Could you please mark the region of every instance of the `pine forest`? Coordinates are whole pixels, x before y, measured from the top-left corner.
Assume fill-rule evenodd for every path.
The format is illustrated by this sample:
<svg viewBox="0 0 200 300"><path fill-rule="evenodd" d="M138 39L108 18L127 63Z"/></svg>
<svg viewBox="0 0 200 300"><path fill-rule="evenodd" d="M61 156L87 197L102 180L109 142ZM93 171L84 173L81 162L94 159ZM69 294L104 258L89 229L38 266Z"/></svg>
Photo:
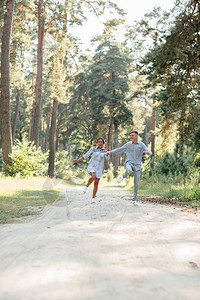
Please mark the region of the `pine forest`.
<svg viewBox="0 0 200 300"><path fill-rule="evenodd" d="M85 178L87 171L87 161L74 165L71 160L80 157L95 145L98 137L103 137L109 150L117 148L129 141L129 135L132 130L138 131L140 140L146 144L153 154L143 157L142 182L147 185L158 186L157 194L171 184L167 197L191 200L194 206L200 199L200 25L200 4L199 0L175 1L173 8L169 12L157 7L137 21L133 20L131 25L126 22L126 12L114 2L99 0L0 0L0 55L1 59L0 130L0 171L2 177L10 177L47 176L51 178L58 178L71 182L76 178ZM102 33L91 37L91 43L88 48L82 43L78 34L80 28L84 29L85 23L91 16L101 23ZM105 163L104 177L108 182L114 180L121 174L125 164L125 157L120 154L111 157L110 161ZM174 187L179 186L179 190Z"/></svg>

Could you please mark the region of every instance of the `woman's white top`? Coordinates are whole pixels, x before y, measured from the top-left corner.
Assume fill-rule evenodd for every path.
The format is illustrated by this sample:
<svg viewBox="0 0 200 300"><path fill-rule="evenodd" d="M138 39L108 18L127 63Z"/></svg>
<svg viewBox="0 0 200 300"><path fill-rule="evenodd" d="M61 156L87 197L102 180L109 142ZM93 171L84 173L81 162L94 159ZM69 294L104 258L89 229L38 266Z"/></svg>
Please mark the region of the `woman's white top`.
<svg viewBox="0 0 200 300"><path fill-rule="evenodd" d="M93 172L95 172L97 178L101 178L104 168L104 161L105 157L108 161L110 157L111 156L105 156L105 149L102 147L101 149L95 146L93 147L91 147L88 152L83 155L84 159L87 159L91 154L91 156L88 167L88 173Z"/></svg>

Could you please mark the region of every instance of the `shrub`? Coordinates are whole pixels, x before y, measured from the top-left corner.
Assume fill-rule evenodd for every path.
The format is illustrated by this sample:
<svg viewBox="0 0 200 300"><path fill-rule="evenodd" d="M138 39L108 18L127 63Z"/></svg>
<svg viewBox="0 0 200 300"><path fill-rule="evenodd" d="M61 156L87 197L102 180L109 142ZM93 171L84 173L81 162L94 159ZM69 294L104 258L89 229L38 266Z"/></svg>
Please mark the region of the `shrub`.
<svg viewBox="0 0 200 300"><path fill-rule="evenodd" d="M197 166L200 167L200 152L198 152L195 157L194 159L194 163L196 167Z"/></svg>
<svg viewBox="0 0 200 300"><path fill-rule="evenodd" d="M191 155L187 154L178 155L175 153L172 154L167 151L166 151L162 157L158 159L158 160L155 166L155 172L159 174L167 174L165 175L171 174L176 175L180 173L186 175L187 175L189 169L193 161Z"/></svg>
<svg viewBox="0 0 200 300"><path fill-rule="evenodd" d="M110 163L109 169L108 170L104 170L102 178L103 176L104 180L105 178L107 182L111 182L114 178L114 168L112 164Z"/></svg>
<svg viewBox="0 0 200 300"><path fill-rule="evenodd" d="M165 174L167 174L166 175L170 173L174 174L176 172L177 168L175 159L174 155L171 154L167 151L166 151L163 156L159 159L155 167L155 169L158 173Z"/></svg>
<svg viewBox="0 0 200 300"><path fill-rule="evenodd" d="M69 154L64 150L56 152L55 157L55 169L54 173L55 177L66 180L71 180L73 176L74 177L77 177L84 178L87 173L87 163L83 162L83 161L77 164L73 164L71 155Z"/></svg>
<svg viewBox="0 0 200 300"><path fill-rule="evenodd" d="M8 164L3 166L3 171L6 176L10 176L15 177L15 176L26 177L33 175L37 176L42 175L46 175L47 173L47 160L48 152L44 153L42 151L40 147L38 148L37 149L33 142L31 142L27 141L25 137L23 137L22 141L17 140L12 152L9 156L10 160Z"/></svg>
<svg viewBox="0 0 200 300"><path fill-rule="evenodd" d="M54 176L61 179L70 180L73 175L73 165L71 160L72 160L69 154L64 150L56 152L55 157L55 167Z"/></svg>

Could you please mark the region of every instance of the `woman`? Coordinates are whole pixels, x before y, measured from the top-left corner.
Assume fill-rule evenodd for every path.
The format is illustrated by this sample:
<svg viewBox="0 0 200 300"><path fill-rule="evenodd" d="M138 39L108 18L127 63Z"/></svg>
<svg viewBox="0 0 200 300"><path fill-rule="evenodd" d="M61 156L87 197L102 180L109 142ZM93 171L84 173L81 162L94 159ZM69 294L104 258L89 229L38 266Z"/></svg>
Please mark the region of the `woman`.
<svg viewBox="0 0 200 300"><path fill-rule="evenodd" d="M95 197L98 189L98 185L103 172L104 166L104 158L109 159L109 155L105 156L106 151L108 151L108 147L106 145L105 150L103 146L104 144L104 139L100 136L97 140L97 146L91 147L87 153L83 155L80 159L76 159L72 160L73 163L77 163L83 160L88 158L91 154L91 156L88 167L88 172L91 176L88 181L87 185L86 185L83 190L85 194L86 193L87 189L92 182L94 181L94 186L93 190L92 203L95 203Z"/></svg>

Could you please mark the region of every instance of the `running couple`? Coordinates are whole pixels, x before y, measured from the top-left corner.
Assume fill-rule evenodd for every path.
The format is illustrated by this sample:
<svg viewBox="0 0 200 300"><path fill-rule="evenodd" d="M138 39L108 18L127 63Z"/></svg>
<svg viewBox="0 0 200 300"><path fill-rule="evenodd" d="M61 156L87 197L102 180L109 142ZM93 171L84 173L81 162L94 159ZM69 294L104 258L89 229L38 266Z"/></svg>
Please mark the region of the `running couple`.
<svg viewBox="0 0 200 300"><path fill-rule="evenodd" d="M97 147L91 147L90 150L79 159L77 160L75 159L71 162L76 163L85 159L92 155L88 167L88 172L91 176L88 181L87 185L83 188L85 193L90 184L94 181L93 195L92 199L92 203L95 203L95 197L98 189L98 185L103 172L104 166L104 158L109 159L110 155L118 154L126 152L126 171L122 176L118 178L118 182L120 182L125 178L132 172L134 172L134 187L133 204L138 206L137 197L139 186L141 171L141 164L143 153L145 154L152 155L152 153L147 147L144 143L138 140L138 132L133 130L130 134L131 141L128 142L121 147L110 151L108 151L108 147L103 147L104 143L104 139L100 136L97 140Z"/></svg>

